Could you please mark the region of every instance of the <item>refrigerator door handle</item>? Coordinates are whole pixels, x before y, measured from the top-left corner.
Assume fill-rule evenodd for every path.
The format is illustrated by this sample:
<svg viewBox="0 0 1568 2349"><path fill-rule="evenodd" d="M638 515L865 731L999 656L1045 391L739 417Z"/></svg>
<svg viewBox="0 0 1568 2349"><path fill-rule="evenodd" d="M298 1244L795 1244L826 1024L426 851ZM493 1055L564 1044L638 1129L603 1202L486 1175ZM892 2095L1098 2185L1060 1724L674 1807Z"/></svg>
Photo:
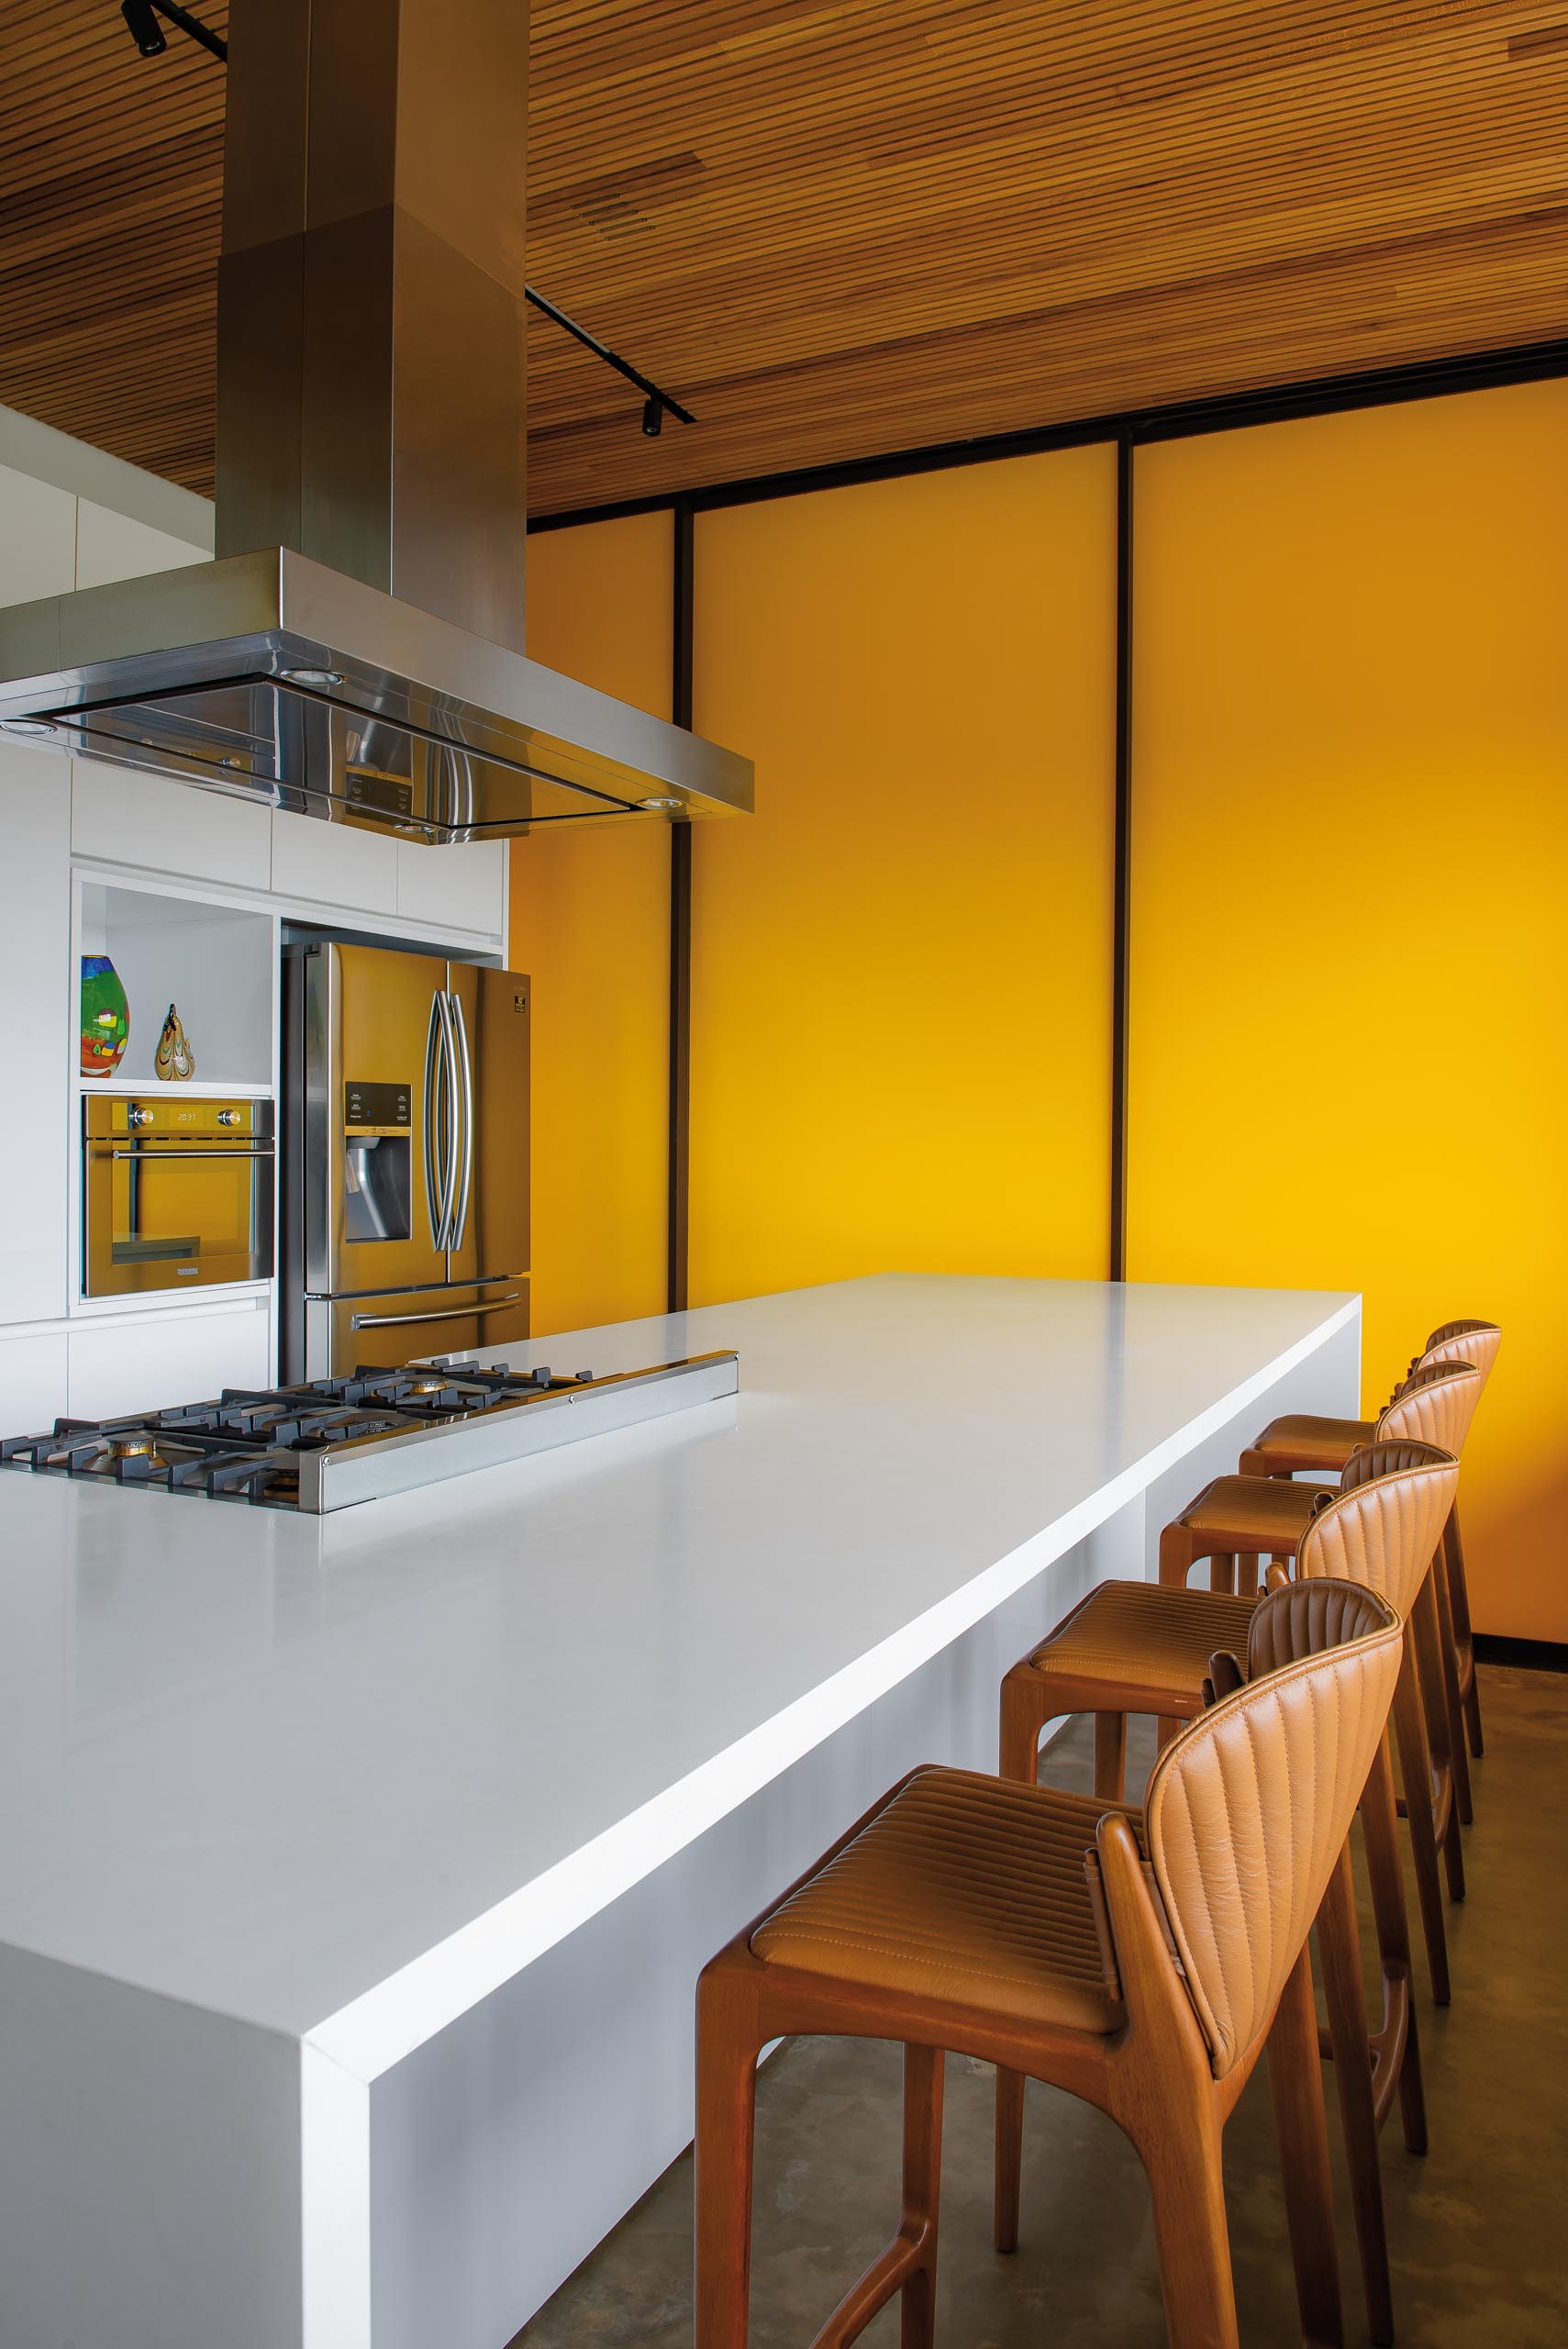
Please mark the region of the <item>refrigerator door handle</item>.
<svg viewBox="0 0 1568 2349"><path fill-rule="evenodd" d="M456 1251L464 1243L472 1190L474 1152L474 1107L472 1057L461 997L454 991L449 996L454 1039L454 1052L460 1081L462 1122L462 1171L455 1208L450 1245Z"/></svg>
<svg viewBox="0 0 1568 2349"><path fill-rule="evenodd" d="M424 1313L417 1312L391 1315L357 1314L351 1317L351 1326L356 1330L410 1326L459 1319L477 1319L506 1309L520 1301L520 1291L492 1302Z"/></svg>
<svg viewBox="0 0 1568 2349"><path fill-rule="evenodd" d="M428 1211L432 1248L439 1252L444 1250L446 1173L441 1161L437 1119L438 1095L442 1066L443 1028L441 1019L442 995L439 989L432 994L427 1041L423 1102L424 1155Z"/></svg>
<svg viewBox="0 0 1568 2349"><path fill-rule="evenodd" d="M445 1136L442 1161L441 1234L436 1245L449 1252L454 1247L461 1134L461 1106L457 1046L452 1019L451 997L443 990L438 990L436 999L441 1035Z"/></svg>

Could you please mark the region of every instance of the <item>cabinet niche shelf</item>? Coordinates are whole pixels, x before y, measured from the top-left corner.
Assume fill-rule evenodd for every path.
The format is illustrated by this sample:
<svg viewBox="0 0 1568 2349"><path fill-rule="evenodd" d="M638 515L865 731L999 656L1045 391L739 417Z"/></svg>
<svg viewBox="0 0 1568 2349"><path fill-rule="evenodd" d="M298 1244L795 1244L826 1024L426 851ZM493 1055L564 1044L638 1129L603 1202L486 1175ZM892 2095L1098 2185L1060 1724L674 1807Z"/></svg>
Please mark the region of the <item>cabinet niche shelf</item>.
<svg viewBox="0 0 1568 2349"><path fill-rule="evenodd" d="M82 1090L128 1094L158 1084L153 1060L168 1007L175 1003L196 1059L189 1091L200 1095L271 1093L272 1080L274 925L270 915L100 883L82 884L78 952L110 957L125 989L130 1012L128 1048L111 1076L81 1076Z"/></svg>

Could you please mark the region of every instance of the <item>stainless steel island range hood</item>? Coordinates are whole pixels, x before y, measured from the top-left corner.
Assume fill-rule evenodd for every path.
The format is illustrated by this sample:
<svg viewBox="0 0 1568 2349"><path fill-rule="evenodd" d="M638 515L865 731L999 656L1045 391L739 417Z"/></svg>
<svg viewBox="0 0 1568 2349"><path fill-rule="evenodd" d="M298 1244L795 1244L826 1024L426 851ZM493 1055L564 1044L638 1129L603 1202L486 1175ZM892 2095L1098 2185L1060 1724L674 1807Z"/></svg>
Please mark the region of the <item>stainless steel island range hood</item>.
<svg viewBox="0 0 1568 2349"><path fill-rule="evenodd" d="M753 801L751 762L528 660L523 649L526 427L523 285L528 11L505 0L233 0L218 312L217 561L0 611L0 728L72 752L441 845L590 821L748 812Z"/></svg>

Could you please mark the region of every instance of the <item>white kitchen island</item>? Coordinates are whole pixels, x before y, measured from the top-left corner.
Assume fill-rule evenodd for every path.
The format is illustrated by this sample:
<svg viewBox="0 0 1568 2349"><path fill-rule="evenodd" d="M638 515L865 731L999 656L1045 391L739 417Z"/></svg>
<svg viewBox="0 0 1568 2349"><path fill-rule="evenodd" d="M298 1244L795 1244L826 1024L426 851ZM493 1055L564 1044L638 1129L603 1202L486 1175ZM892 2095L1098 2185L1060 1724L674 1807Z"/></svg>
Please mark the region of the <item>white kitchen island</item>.
<svg viewBox="0 0 1568 2349"><path fill-rule="evenodd" d="M0 2343L18 2349L499 2349L690 2137L691 1995L701 1961L897 1776L921 1759L992 1766L999 1675L1100 1573L1151 1574L1159 1526L1273 1410L1358 1408L1360 1303L1342 1295L890 1275L551 1339L508 1358L610 1372L731 1344L740 1353L740 1397L327 1520L3 1472L0 1477Z"/></svg>

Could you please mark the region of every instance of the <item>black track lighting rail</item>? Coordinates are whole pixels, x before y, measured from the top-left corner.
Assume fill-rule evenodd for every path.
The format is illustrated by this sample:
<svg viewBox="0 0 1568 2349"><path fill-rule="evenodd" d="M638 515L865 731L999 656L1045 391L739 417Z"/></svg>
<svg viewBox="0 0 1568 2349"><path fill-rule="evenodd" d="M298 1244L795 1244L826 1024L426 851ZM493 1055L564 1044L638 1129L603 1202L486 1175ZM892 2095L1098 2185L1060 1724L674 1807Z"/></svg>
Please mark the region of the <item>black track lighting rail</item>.
<svg viewBox="0 0 1568 2349"><path fill-rule="evenodd" d="M691 412L646 375L532 287L524 286L525 300L643 394L641 430L648 438L659 437L666 412L684 425L696 421ZM121 0L121 13L142 57L152 58L167 51L167 41L158 17L161 17L226 64L228 45L174 0Z"/></svg>
<svg viewBox="0 0 1568 2349"><path fill-rule="evenodd" d="M529 304L645 394L641 430L650 437L658 437L665 411L685 425L695 421L694 415L634 366L530 286L525 287L525 297Z"/></svg>

